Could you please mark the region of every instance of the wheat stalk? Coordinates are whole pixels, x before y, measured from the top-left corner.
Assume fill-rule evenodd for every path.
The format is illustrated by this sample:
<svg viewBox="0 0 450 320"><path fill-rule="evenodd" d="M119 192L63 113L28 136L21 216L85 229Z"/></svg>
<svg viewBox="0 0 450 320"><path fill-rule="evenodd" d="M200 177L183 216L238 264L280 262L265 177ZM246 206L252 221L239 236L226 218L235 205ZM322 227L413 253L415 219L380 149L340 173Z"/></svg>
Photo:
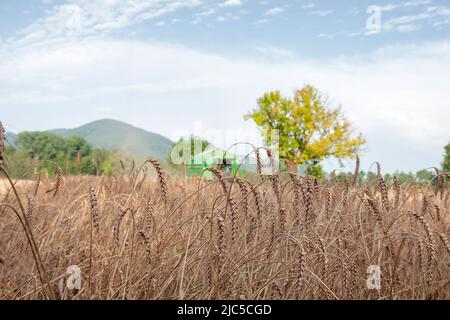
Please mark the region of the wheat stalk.
<svg viewBox="0 0 450 320"><path fill-rule="evenodd" d="M399 207L400 199L401 188L400 183L397 177L395 175L393 178L394 202L394 208L398 209L397 208Z"/></svg>
<svg viewBox="0 0 450 320"><path fill-rule="evenodd" d="M99 233L99 227L100 229L99 220L98 205L96 193L95 189L92 185L90 188L89 196L90 196L91 216L91 220L92 218L93 225L97 233Z"/></svg>
<svg viewBox="0 0 450 320"><path fill-rule="evenodd" d="M62 170L60 166L58 165L57 164L55 173L56 179L54 189L53 197L56 197L60 189L62 176Z"/></svg>
<svg viewBox="0 0 450 320"><path fill-rule="evenodd" d="M160 164L157 160L150 160L151 163L155 169L157 173L159 183L163 200L166 206L168 205L168 188L166 178L166 176Z"/></svg>
<svg viewBox="0 0 450 320"><path fill-rule="evenodd" d="M63 293L60 298L87 299L135 299L144 300L177 299L200 300L223 299L359 299L412 299L423 298L449 300L450 295L445 285L447 281L449 248L448 233L449 192L446 184L442 200L433 195L435 186L393 181L392 190L379 177L375 183L361 176L358 183L352 186L354 175L347 175L344 182L338 178L329 180L297 176L291 167L287 174L276 174L276 188L271 176L247 175L228 179L218 170L212 180L173 174L163 188L159 179L142 181L139 174L146 175L146 161L139 170L119 177L93 177L83 176L65 177L56 197L50 192L35 192L38 175L32 183L20 181L11 182L10 193L6 192L0 203L0 299L33 299L52 298L51 290L61 276L60 270L74 264L79 265L87 279L86 289ZM378 292L367 290L365 269L372 264L380 265L384 279L390 279L390 288ZM164 205L163 189L173 199L174 209ZM90 209L90 215L80 215L80 211ZM33 255L25 254L28 243ZM26 234L18 232L19 222ZM128 230L128 221L133 221L132 229ZM10 212L16 214L17 220L11 219ZM134 213L140 218L135 225ZM33 231L39 236L32 240ZM111 229L99 225L110 225Z"/></svg>
<svg viewBox="0 0 450 320"><path fill-rule="evenodd" d="M445 248L448 254L449 253L450 255L450 243L448 239L444 233L439 233L439 237L444 245Z"/></svg>
<svg viewBox="0 0 450 320"><path fill-rule="evenodd" d="M356 156L356 160L355 171L353 177L352 186L355 187L357 185L359 177L360 167L360 160L359 156Z"/></svg>

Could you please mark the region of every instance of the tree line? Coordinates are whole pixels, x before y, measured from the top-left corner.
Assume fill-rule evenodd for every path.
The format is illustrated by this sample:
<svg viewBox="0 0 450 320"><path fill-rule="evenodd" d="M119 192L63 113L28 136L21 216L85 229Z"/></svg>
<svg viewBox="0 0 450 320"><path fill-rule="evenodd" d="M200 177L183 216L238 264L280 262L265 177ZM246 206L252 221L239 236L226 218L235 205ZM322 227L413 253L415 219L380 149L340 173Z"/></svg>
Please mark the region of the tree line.
<svg viewBox="0 0 450 320"><path fill-rule="evenodd" d="M11 164L9 167L12 176L16 178L30 178L34 173L35 167L40 172L47 171L51 176L55 171L58 165L66 175L115 175L118 171L118 165L116 159L115 153L103 148L95 148L83 138L77 136L63 137L57 134L46 132L23 132L18 135L13 146L8 146L6 151L7 159L7 163Z"/></svg>
<svg viewBox="0 0 450 320"><path fill-rule="evenodd" d="M339 160L354 158L362 151L365 141L362 135L358 133L354 134L352 125L341 110L341 106L331 106L327 96L311 85L307 85L302 88L294 91L293 97L285 97L278 91L267 92L257 100L257 106L249 113L244 116L246 120L252 120L262 130L262 134L267 146L272 139L271 134L275 128L279 133L279 153L281 160L288 161L298 167L306 164L308 174L320 177L326 175L320 163L325 159L333 157ZM95 149L83 138L75 136L65 138L59 135L47 132L25 132L18 135L15 145L7 148L7 155L10 162L14 163L10 170L13 176L23 178L31 177L30 168L36 168L54 173L57 163L66 174L111 175L119 173L122 168L119 161L126 156L100 148ZM400 182L406 183L414 180L424 183L433 179L433 170L422 170L415 173L397 172L393 175L386 175L385 180L390 181L395 175ZM175 146L186 144L191 147L191 156L195 156L193 147L197 141L201 147L199 151L204 151L211 143L201 138L192 136L181 140ZM444 160L440 169L450 172L450 142L445 148ZM373 179L373 173L361 173L361 179ZM175 150L178 156L183 157L182 150ZM342 173L337 176L344 179L346 174ZM170 157L174 150L166 161L171 164Z"/></svg>

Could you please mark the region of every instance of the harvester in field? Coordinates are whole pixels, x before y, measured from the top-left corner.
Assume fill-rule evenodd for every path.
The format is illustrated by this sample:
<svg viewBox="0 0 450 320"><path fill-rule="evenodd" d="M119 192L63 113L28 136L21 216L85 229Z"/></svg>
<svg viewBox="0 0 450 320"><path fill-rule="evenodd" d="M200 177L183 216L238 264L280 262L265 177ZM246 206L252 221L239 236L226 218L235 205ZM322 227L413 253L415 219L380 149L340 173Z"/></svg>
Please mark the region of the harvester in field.
<svg viewBox="0 0 450 320"><path fill-rule="evenodd" d="M221 171L223 175L233 175L237 174L239 163L239 159L235 154L218 149L211 149L198 154L194 156L186 166L186 175L190 177L195 176L201 176L209 178L212 178L213 174L205 169L213 168Z"/></svg>

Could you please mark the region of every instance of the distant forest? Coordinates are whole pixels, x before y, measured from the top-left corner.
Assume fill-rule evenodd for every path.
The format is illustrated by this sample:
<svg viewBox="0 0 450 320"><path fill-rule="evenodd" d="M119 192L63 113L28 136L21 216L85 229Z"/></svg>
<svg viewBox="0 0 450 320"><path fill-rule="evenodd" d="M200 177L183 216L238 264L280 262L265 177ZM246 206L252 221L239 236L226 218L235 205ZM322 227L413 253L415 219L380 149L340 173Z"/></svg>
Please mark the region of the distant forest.
<svg viewBox="0 0 450 320"><path fill-rule="evenodd" d="M40 172L47 172L51 177L55 172L58 165L61 169L64 175L118 175L124 172L123 163L132 163L132 157L124 152L108 150L104 148L94 148L85 139L76 136L64 137L57 134L46 132L23 132L18 135L13 146L8 146L6 151L7 157L7 164L14 164L9 166L12 177L20 179L30 179L35 172L35 167ZM416 172L398 172L383 175L386 183L390 184L395 176L401 184L415 181L424 186L434 179L435 173L433 169L429 169ZM368 172L360 171L360 183L376 181L376 171ZM343 181L354 173L334 171L325 175ZM448 172L450 163L450 145L447 145L443 168ZM175 168L172 164L172 170L183 172Z"/></svg>

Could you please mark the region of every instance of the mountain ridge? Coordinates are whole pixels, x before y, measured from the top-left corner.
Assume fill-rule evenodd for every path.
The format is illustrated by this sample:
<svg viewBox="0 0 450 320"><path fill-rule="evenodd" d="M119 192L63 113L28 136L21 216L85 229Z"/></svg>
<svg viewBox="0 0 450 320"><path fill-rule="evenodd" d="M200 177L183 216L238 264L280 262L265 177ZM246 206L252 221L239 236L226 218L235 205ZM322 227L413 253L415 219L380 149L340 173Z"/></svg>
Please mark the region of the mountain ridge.
<svg viewBox="0 0 450 320"><path fill-rule="evenodd" d="M153 157L160 160L166 159L170 152L173 144L171 140L163 136L115 119L99 119L75 128L67 129L62 128L50 130L48 132L56 133L65 137L72 136L79 136L85 139L96 148L104 148L110 150L122 150L133 156L140 157Z"/></svg>
<svg viewBox="0 0 450 320"><path fill-rule="evenodd" d="M174 143L169 139L160 134L154 133L119 120L111 119L99 119L75 128L60 128L44 131L64 136L62 137L77 136L83 138L95 148L104 148L113 151L115 150L124 151L131 156L140 158L147 157L151 157L160 160L166 160L171 150ZM7 131L6 136L7 143L13 146L18 135Z"/></svg>

